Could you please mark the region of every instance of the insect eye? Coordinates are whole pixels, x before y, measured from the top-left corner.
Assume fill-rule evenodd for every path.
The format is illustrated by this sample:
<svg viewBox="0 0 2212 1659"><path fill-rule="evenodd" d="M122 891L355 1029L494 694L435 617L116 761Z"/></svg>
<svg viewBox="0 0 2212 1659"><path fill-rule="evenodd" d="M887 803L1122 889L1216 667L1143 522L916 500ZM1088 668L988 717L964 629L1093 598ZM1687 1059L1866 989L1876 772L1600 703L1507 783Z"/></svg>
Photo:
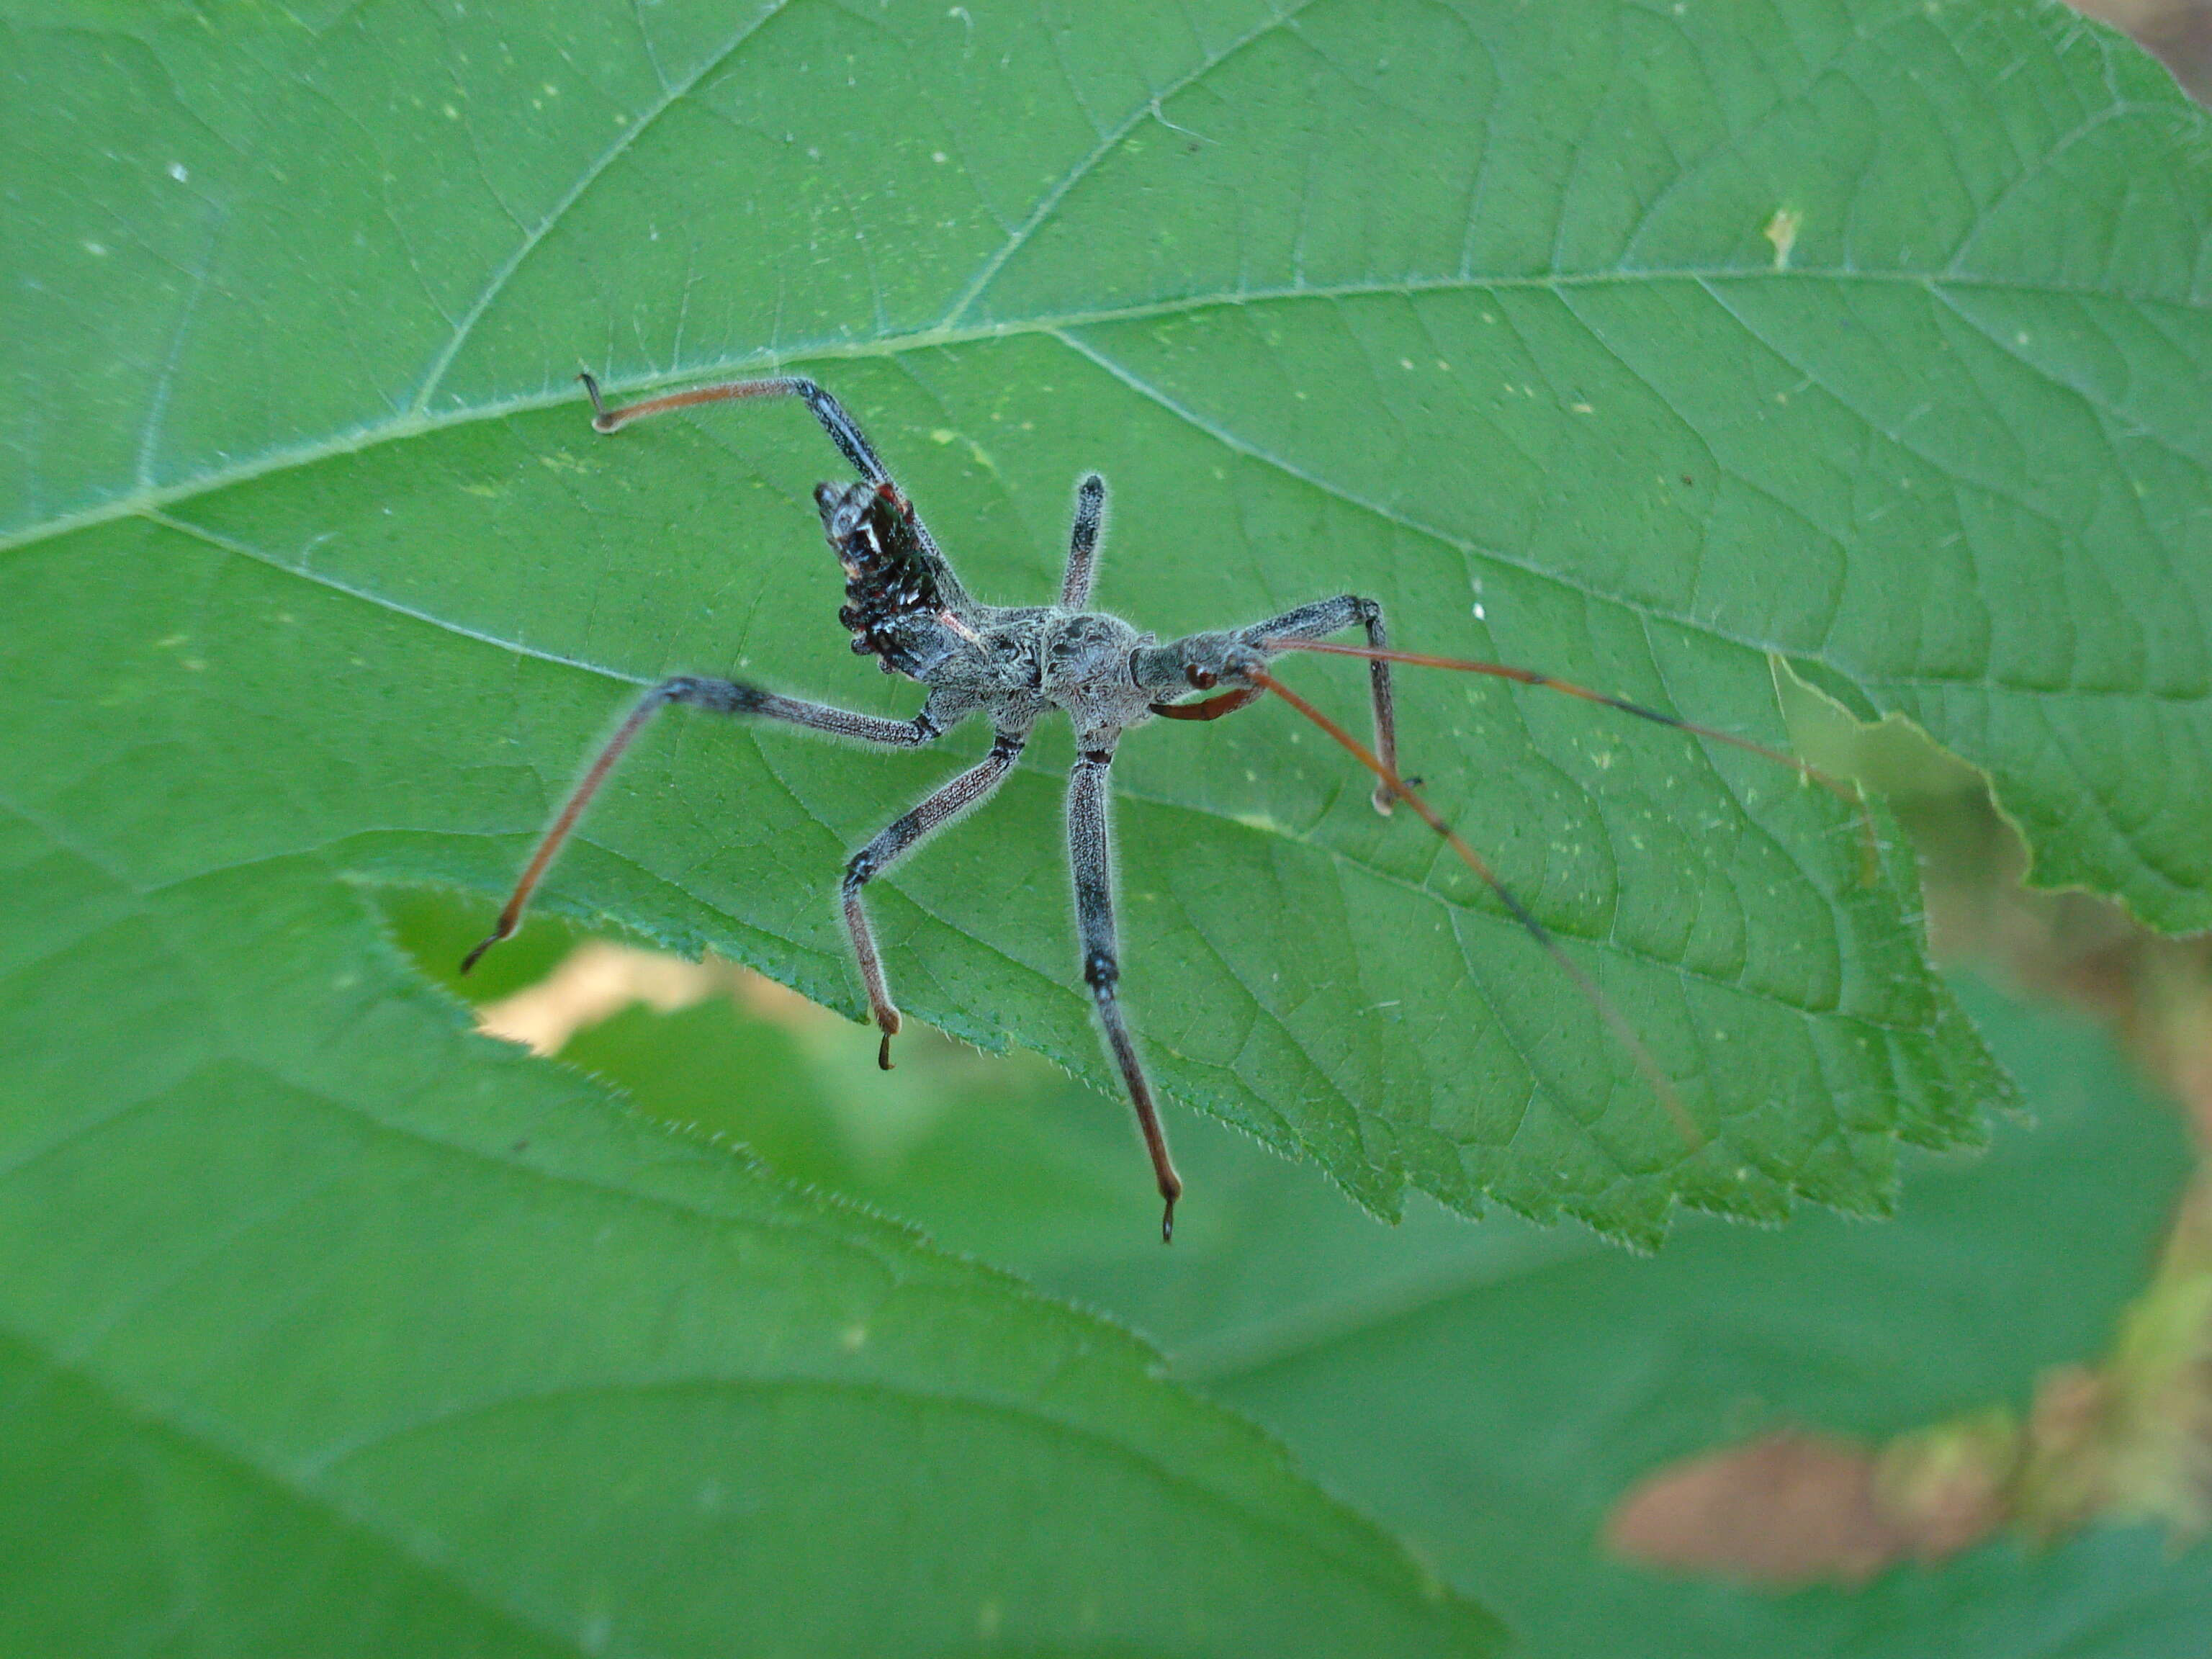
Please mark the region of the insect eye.
<svg viewBox="0 0 2212 1659"><path fill-rule="evenodd" d="M1206 690L1212 688L1217 683L1217 677L1212 671L1193 664L1186 668L1186 675L1188 682L1194 689Z"/></svg>

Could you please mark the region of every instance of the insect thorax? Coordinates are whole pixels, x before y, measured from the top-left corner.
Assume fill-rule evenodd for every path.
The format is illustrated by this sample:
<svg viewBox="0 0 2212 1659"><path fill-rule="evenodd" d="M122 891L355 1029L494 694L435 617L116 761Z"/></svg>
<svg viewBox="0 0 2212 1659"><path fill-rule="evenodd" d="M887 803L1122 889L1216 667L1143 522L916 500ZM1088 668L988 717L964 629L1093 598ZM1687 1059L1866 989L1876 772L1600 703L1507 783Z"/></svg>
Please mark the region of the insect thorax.
<svg viewBox="0 0 2212 1659"><path fill-rule="evenodd" d="M1117 617L1102 613L1066 614L1043 632L1039 667L1042 694L1067 712L1079 735L1141 724L1150 718L1148 696L1135 683L1130 672L1133 653L1154 640Z"/></svg>

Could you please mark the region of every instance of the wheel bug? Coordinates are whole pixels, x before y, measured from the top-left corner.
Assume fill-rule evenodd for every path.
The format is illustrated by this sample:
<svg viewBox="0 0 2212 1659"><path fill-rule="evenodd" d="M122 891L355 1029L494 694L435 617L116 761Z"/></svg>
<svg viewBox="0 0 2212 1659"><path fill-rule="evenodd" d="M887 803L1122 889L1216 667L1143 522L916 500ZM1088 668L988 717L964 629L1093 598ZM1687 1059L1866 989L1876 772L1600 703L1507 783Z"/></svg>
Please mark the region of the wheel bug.
<svg viewBox="0 0 2212 1659"><path fill-rule="evenodd" d="M1122 734L1156 718L1212 721L1272 692L1315 724L1376 778L1371 802L1385 816L1401 799L1452 849L1599 1013L1693 1150L1703 1138L1668 1079L1625 1018L1540 921L1397 769L1391 666L1395 664L1472 672L1564 693L1787 765L1859 807L1872 880L1874 823L1856 788L1789 754L1671 714L1521 667L1392 650L1378 603L1352 592L1312 603L1237 629L1197 633L1164 644L1117 617L1088 610L1105 500L1105 482L1095 472L1081 480L1059 602L1050 606L1000 607L971 598L866 437L836 398L809 379L786 377L715 384L610 409L586 373L595 431L608 435L651 416L722 401L789 396L803 400L862 482L814 489L823 531L848 578L839 622L852 632L851 650L929 688L922 711L903 721L790 698L740 682L677 675L651 686L587 769L535 850L491 932L461 963L462 973L514 931L535 887L623 751L660 708L681 702L718 714L771 720L889 748L923 748L975 713L991 720L994 739L986 759L939 787L850 857L842 883L842 912L879 1038L878 1065L890 1070L890 1041L901 1028L862 898L866 885L950 820L989 799L1012 769L1037 719L1058 708L1073 721L1078 750L1066 798L1066 824L1083 971L1106 1047L1125 1083L1164 1201L1162 1238L1172 1239L1175 1206L1183 1190L1117 990L1121 975L1113 902L1109 772ZM1354 656L1368 662L1374 738L1370 747L1273 675L1273 659L1291 650ZM1325 638L1356 625L1365 632L1364 647Z"/></svg>

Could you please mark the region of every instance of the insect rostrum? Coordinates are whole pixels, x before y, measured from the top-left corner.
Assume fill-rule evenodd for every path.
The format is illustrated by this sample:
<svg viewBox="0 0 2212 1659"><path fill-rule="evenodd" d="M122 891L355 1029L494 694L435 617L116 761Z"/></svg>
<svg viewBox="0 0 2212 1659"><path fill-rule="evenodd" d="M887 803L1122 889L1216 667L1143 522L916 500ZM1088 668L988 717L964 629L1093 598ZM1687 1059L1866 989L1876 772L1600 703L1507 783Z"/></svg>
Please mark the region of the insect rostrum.
<svg viewBox="0 0 2212 1659"><path fill-rule="evenodd" d="M662 706L681 702L715 713L772 720L890 748L921 748L978 713L990 720L995 737L987 758L936 789L851 856L842 878L842 913L889 1070L890 1039L901 1028L863 901L866 885L949 820L991 796L1014 767L1037 720L1057 708L1073 722L1078 752L1066 796L1067 838L1084 977L1106 1045L1126 1085L1164 1200L1162 1237L1170 1238L1181 1191L1150 1085L1118 996L1120 975L1111 875L1109 769L1122 734L1156 718L1210 721L1275 691L1376 775L1375 808L1386 814L1401 799L1452 848L1597 1009L1692 1146L1701 1138L1668 1079L1628 1024L1542 925L1397 772L1391 679L1394 661L1478 672L1567 693L1761 754L1854 799L1854 791L1793 757L1673 716L1516 667L1391 651L1376 602L1345 592L1236 629L1196 633L1164 644L1118 617L1088 610L1106 487L1096 474L1082 480L1059 602L1042 607L983 605L967 593L921 518L856 424L831 395L807 379L786 377L713 385L609 410L586 374L596 431L608 434L652 415L713 402L788 395L803 399L861 480L814 490L823 531L848 578L839 622L852 632L851 649L929 688L922 710L904 722L798 700L738 682L678 675L651 687L586 771L535 851L489 935L465 958L462 971L514 931L533 890L592 797L638 732ZM1369 661L1374 741L1369 748L1275 678L1268 665L1292 648L1356 655ZM1323 642L1355 624L1364 629L1364 646Z"/></svg>

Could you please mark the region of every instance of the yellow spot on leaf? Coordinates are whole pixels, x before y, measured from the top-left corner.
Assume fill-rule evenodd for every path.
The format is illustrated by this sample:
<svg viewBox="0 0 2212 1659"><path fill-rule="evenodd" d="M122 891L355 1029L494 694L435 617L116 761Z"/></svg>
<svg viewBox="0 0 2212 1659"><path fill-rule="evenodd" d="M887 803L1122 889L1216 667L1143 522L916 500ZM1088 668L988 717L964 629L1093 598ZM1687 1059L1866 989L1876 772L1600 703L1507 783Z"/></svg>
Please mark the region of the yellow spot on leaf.
<svg viewBox="0 0 2212 1659"><path fill-rule="evenodd" d="M1761 234L1773 246L1775 252L1773 266L1776 270L1787 270L1794 246L1802 222L1802 215L1796 210L1778 209L1764 228Z"/></svg>

